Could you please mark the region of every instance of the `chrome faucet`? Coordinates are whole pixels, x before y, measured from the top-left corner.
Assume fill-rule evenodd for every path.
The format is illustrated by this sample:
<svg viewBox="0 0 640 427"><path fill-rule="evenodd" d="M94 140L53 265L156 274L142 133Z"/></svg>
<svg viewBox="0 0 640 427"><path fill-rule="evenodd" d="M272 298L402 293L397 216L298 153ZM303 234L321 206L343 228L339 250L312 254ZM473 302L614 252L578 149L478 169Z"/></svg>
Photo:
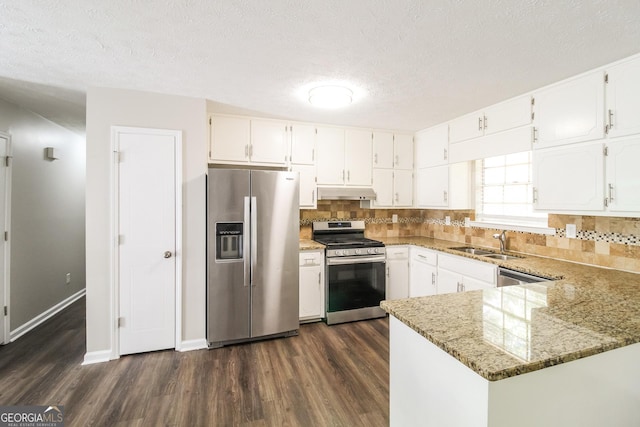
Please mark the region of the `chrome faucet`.
<svg viewBox="0 0 640 427"><path fill-rule="evenodd" d="M493 235L493 238L498 239L500 243L500 252L503 253L504 253L506 244L506 230L504 230L500 233L497 233Z"/></svg>

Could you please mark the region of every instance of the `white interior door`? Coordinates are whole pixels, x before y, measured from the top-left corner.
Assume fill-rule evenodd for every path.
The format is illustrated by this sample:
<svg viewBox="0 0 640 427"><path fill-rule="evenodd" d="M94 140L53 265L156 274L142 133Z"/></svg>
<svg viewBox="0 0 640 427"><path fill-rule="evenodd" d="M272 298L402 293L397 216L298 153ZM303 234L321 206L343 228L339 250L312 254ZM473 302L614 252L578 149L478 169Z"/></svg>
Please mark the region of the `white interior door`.
<svg viewBox="0 0 640 427"><path fill-rule="evenodd" d="M8 137L0 135L0 160L2 163L0 167L0 226L2 227L0 231L1 236L0 251L0 261L2 264L2 271L0 275L0 344L7 343L9 338L9 322L8 311L5 311L4 307L8 307L9 261L9 252L8 248L9 242L5 238L4 233L8 231L9 227L8 216L9 200L8 196L9 192L9 169L7 160L9 153Z"/></svg>
<svg viewBox="0 0 640 427"><path fill-rule="evenodd" d="M116 149L119 153L118 170L118 244L119 334L119 351L121 355L165 349L176 347L176 303L177 269L180 256L176 256L179 211L180 206L176 181L178 164L177 155L180 145L180 132L140 129L116 130Z"/></svg>

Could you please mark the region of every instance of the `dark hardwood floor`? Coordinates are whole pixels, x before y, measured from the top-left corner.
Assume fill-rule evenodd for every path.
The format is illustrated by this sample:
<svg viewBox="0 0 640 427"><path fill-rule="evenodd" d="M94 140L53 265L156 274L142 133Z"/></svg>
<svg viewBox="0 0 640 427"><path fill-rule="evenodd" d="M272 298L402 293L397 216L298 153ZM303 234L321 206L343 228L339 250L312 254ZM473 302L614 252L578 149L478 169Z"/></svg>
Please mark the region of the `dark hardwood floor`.
<svg viewBox="0 0 640 427"><path fill-rule="evenodd" d="M183 426L386 426L389 422L389 362L388 319L380 319L330 326L320 323L301 325L300 336L221 348L180 353L172 350L123 357L119 360L81 367L85 349L85 303L82 299L43 325L13 343L0 347L0 405L64 405L66 426L151 426L160 425Z"/></svg>

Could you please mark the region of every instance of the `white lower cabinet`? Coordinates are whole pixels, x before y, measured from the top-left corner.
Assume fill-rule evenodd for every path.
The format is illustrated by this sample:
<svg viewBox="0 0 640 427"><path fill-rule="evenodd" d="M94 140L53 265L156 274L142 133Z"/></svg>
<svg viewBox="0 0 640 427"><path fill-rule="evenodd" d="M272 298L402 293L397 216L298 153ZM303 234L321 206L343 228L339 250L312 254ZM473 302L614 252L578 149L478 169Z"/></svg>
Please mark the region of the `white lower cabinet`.
<svg viewBox="0 0 640 427"><path fill-rule="evenodd" d="M411 253L410 266L409 297L415 297L433 295L437 294L437 265L438 253L435 251L414 246L412 246L410 252Z"/></svg>
<svg viewBox="0 0 640 427"><path fill-rule="evenodd" d="M451 293L490 288L495 287L497 283L497 266L489 263L474 260L459 256L447 254L439 254L437 274L438 280L438 294Z"/></svg>
<svg viewBox="0 0 640 427"><path fill-rule="evenodd" d="M325 316L324 268L324 252L321 250L314 250L310 251L301 251L299 255L299 318L301 322L319 320Z"/></svg>
<svg viewBox="0 0 640 427"><path fill-rule="evenodd" d="M386 266L387 270L386 285L386 295L385 299L389 300L407 298L409 297L409 248L405 246L387 246L386 251Z"/></svg>

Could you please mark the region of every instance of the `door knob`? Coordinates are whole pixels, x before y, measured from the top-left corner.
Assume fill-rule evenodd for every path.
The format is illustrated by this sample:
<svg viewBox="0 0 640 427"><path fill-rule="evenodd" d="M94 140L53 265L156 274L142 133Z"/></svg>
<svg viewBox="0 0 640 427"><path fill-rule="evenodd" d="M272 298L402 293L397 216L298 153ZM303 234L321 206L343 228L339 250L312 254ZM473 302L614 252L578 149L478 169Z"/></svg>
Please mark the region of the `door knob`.
<svg viewBox="0 0 640 427"><path fill-rule="evenodd" d="M172 252L170 251L165 251L164 254L164 258L171 258L172 256Z"/></svg>

